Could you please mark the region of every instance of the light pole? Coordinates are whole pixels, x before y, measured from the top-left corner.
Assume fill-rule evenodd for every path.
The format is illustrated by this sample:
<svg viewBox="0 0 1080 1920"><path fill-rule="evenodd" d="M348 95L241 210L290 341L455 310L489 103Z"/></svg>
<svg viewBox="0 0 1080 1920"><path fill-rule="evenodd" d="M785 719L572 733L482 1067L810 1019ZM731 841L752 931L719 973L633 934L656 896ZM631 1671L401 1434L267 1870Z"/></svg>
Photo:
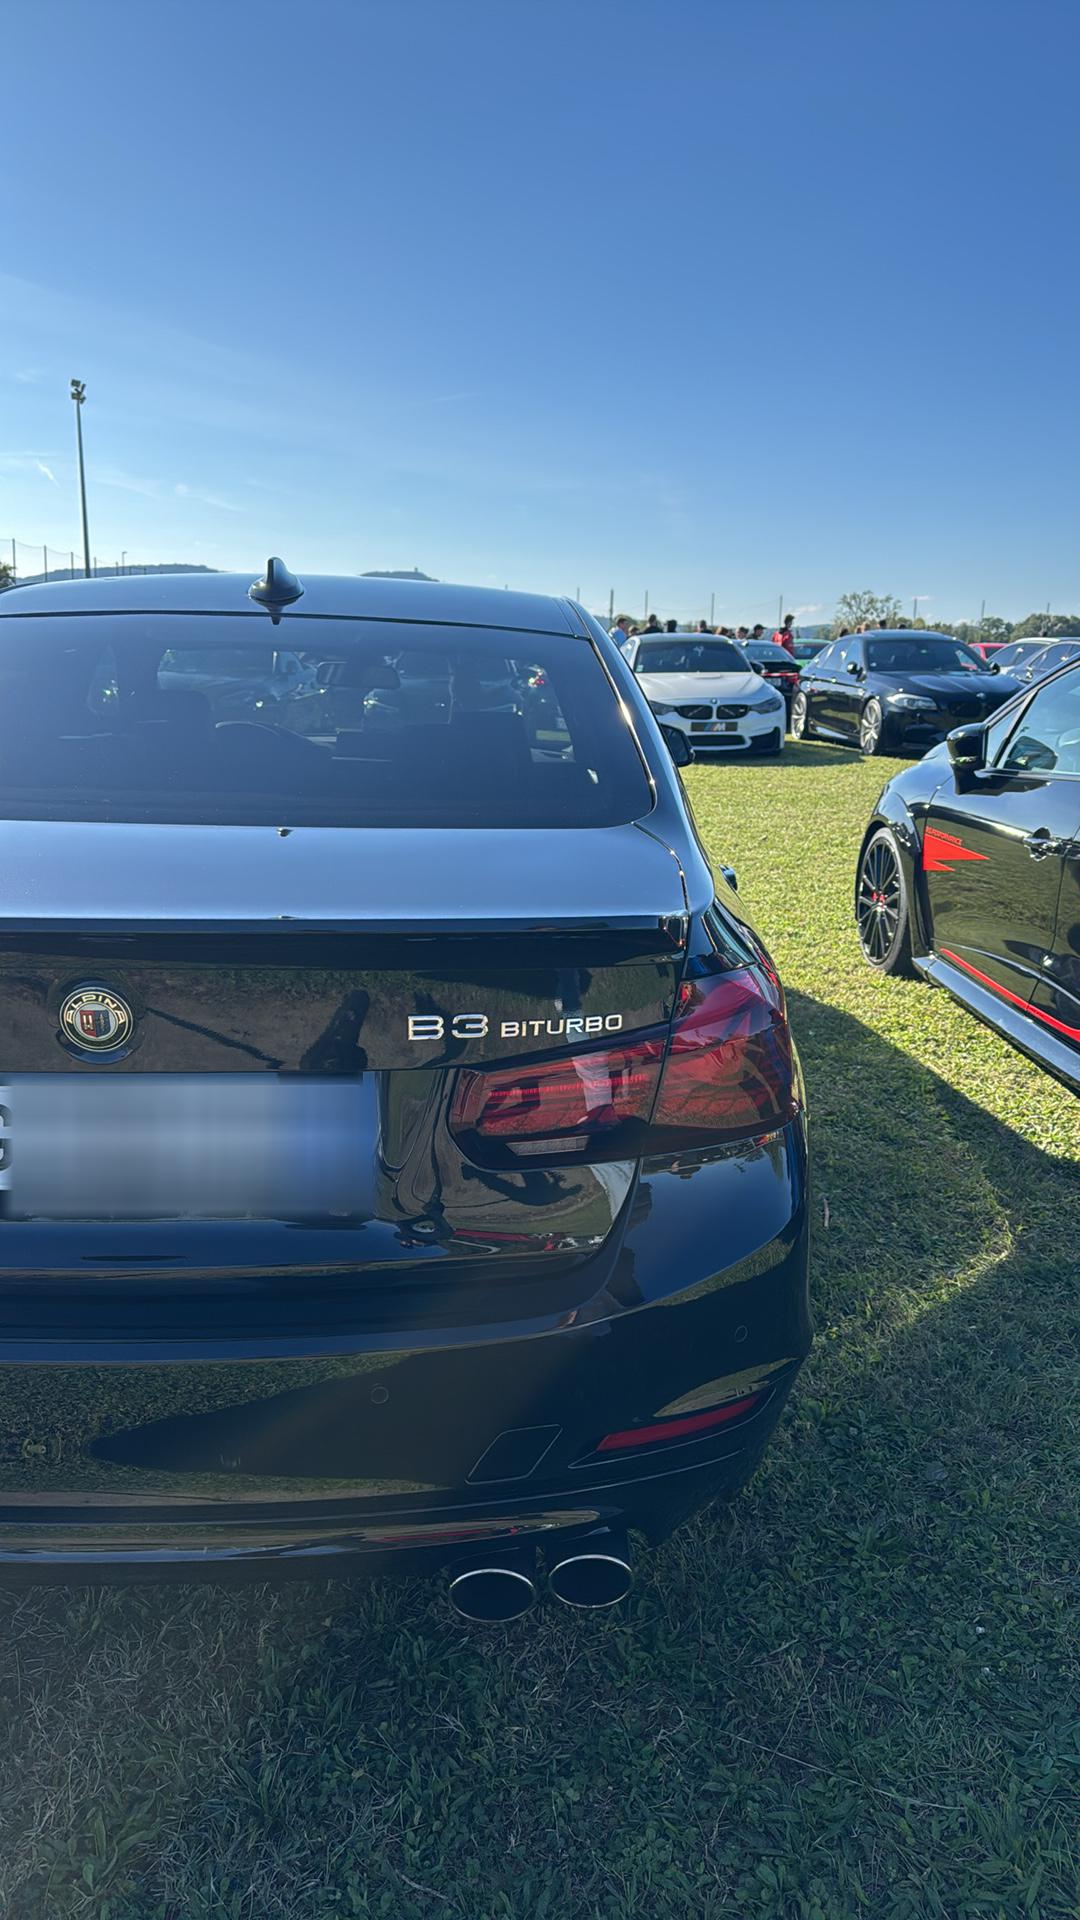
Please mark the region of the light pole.
<svg viewBox="0 0 1080 1920"><path fill-rule="evenodd" d="M126 550L123 550L121 557L121 573L126 574Z"/></svg>
<svg viewBox="0 0 1080 1920"><path fill-rule="evenodd" d="M81 409L85 399L85 383L71 379L71 396L76 408L78 463L83 539L84 543L84 565L85 577L91 577L91 564L87 512L81 419Z"/></svg>

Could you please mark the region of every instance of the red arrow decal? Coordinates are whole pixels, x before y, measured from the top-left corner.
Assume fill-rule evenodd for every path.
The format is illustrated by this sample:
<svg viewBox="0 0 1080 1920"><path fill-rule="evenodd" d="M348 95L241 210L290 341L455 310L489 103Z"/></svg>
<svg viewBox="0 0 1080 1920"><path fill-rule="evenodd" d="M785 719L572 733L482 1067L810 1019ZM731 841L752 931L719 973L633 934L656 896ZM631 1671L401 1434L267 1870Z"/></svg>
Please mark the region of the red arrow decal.
<svg viewBox="0 0 1080 1920"><path fill-rule="evenodd" d="M955 862L987 860L988 856L965 847L959 838L933 826L928 826L925 832L923 846L923 867L925 872L951 872Z"/></svg>

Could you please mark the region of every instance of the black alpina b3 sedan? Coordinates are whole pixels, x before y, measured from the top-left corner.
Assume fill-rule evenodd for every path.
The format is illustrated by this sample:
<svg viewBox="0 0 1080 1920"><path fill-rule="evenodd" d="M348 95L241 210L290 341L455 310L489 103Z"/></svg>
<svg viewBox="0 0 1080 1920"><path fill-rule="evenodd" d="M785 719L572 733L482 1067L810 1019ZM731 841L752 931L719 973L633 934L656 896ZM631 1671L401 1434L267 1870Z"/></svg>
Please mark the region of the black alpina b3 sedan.
<svg viewBox="0 0 1080 1920"><path fill-rule="evenodd" d="M260 581L224 575L134 577L12 589L0 596L0 1250L0 1579L68 1580L443 1570L461 1614L498 1620L526 1610L544 1563L549 1591L572 1605L609 1604L630 1584L629 1529L656 1541L704 1502L732 1495L755 1467L808 1347L806 1145L802 1086L777 975L731 884L710 874L663 737L625 659L576 603L524 594L382 579L296 579L274 560Z"/></svg>
<svg viewBox="0 0 1080 1920"><path fill-rule="evenodd" d="M1017 682L991 669L975 650L946 635L918 630L878 630L834 640L802 667L791 710L791 731L797 739L819 738L859 748L863 754L919 754L941 741L950 730L961 723L984 720L1017 690Z"/></svg>
<svg viewBox="0 0 1080 1920"><path fill-rule="evenodd" d="M886 973L914 973L947 988L961 1003L1075 1091L1080 1091L1080 662L1025 690L984 724L969 724L952 732L945 743L889 781L878 799L861 847L856 880L856 917L863 953L871 965Z"/></svg>

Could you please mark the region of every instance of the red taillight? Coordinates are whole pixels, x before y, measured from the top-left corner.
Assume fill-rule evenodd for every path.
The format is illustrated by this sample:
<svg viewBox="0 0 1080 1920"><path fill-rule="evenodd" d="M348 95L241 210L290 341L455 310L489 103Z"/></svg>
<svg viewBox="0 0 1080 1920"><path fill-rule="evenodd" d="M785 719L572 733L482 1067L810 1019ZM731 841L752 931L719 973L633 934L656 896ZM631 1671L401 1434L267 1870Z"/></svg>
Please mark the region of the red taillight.
<svg viewBox="0 0 1080 1920"><path fill-rule="evenodd" d="M787 1124L798 1107L791 1043L778 981L764 983L756 973L740 969L718 976L709 976L683 985L652 1123L654 1128L686 1129L726 1137L761 1133Z"/></svg>
<svg viewBox="0 0 1080 1920"><path fill-rule="evenodd" d="M629 1120L646 1121L653 1106L663 1055L663 1041L658 1039L623 1048L576 1054L513 1069L463 1070L458 1076L451 1121L454 1132L475 1132L486 1138L507 1141L531 1137L604 1132Z"/></svg>
<svg viewBox="0 0 1080 1920"><path fill-rule="evenodd" d="M695 1437L747 1415L763 1401L766 1393L759 1391L703 1412L685 1416L663 1419L635 1428L613 1432L601 1439L594 1450L598 1453L613 1452L654 1445L680 1438Z"/></svg>
<svg viewBox="0 0 1080 1920"><path fill-rule="evenodd" d="M625 1046L578 1053L515 1067L459 1070L450 1119L453 1133L527 1153L549 1143L552 1151L581 1151L608 1135L613 1149L635 1153L670 1145L757 1136L783 1126L794 1116L799 1101L782 993L770 967L760 972L742 969L683 983L670 1036L657 1032Z"/></svg>

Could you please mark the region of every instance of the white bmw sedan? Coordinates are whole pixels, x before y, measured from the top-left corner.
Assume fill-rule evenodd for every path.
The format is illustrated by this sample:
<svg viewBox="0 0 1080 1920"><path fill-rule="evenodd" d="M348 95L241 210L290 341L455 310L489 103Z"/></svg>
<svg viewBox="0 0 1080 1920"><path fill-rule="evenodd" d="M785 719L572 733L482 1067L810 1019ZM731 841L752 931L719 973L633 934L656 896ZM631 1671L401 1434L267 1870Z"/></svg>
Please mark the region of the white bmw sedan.
<svg viewBox="0 0 1080 1920"><path fill-rule="evenodd" d="M653 712L662 725L685 732L694 752L748 750L775 755L782 750L785 733L785 702L748 663L745 652L732 641L710 635L677 632L633 637L623 648Z"/></svg>

